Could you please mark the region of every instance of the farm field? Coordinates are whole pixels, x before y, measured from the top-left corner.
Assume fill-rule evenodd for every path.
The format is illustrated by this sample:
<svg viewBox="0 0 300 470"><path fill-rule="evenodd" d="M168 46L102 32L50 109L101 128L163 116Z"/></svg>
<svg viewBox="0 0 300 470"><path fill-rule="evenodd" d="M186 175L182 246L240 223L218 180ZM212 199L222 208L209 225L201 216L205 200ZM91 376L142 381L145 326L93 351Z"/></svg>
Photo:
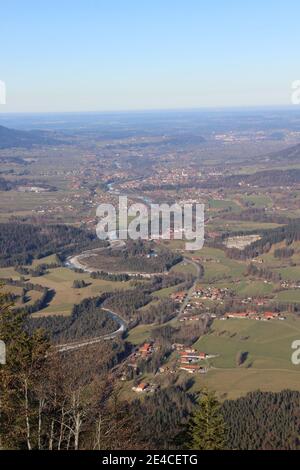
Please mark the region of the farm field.
<svg viewBox="0 0 300 470"><path fill-rule="evenodd" d="M219 249L209 248L204 248L198 252L195 252L195 255L206 258L203 262L204 268L204 281L209 282L233 278L241 277L245 270L245 263L240 262L227 258L225 252Z"/></svg>
<svg viewBox="0 0 300 470"><path fill-rule="evenodd" d="M134 328L130 330L129 331L127 335L126 340L134 345L138 345L141 344L147 340L151 335L151 331L156 328L157 328L157 325L139 325Z"/></svg>
<svg viewBox="0 0 300 470"><path fill-rule="evenodd" d="M33 316L64 315L69 315L74 304L78 304L84 299L90 297L95 297L105 292L109 292L114 290L127 289L131 287L131 281L123 282L116 282L98 279L91 279L88 273L77 273L67 268L58 268L50 269L48 273L42 276L36 277L25 277L29 282L47 287L54 290L55 294L49 305L42 310L33 314ZM0 270L0 277L11 277L18 280L21 276L12 268L4 268ZM72 288L74 280L83 280L88 284L86 288L76 289ZM16 288L7 286L7 289L16 292Z"/></svg>
<svg viewBox="0 0 300 470"><path fill-rule="evenodd" d="M191 274L195 275L196 273L196 268L192 264L185 262L187 261L181 261L183 262L179 263L172 267L170 271L173 272L188 274L190 273Z"/></svg>
<svg viewBox="0 0 300 470"><path fill-rule="evenodd" d="M0 268L0 280L1 278L3 279L7 278L18 279L20 278L20 274L15 271L14 267L8 267L6 268Z"/></svg>
<svg viewBox="0 0 300 470"><path fill-rule="evenodd" d="M272 294L274 288L274 284L270 282L265 282L262 280L248 280L248 279L238 283L238 285L233 285L232 287L236 294L241 297L254 296L261 296L265 295Z"/></svg>
<svg viewBox="0 0 300 470"><path fill-rule="evenodd" d="M216 218L211 222L209 224L209 229L218 231L227 230L234 232L243 231L249 231L267 229L271 229L279 227L280 225L276 223L264 222L243 221L229 220L221 220L220 218Z"/></svg>
<svg viewBox="0 0 300 470"><path fill-rule="evenodd" d="M280 273L282 280L291 281L296 281L300 280L300 242L294 242L288 247L291 248L295 251L291 257L283 259L276 258L274 255L275 250L279 249L286 248L286 245L283 241L282 243L278 243L272 246L269 252L257 258L262 261L262 266L272 270L276 273Z"/></svg>
<svg viewBox="0 0 300 470"><path fill-rule="evenodd" d="M180 289L180 285L175 285L177 286L173 286L161 289L152 294L155 298L163 299L167 298L173 293Z"/></svg>
<svg viewBox="0 0 300 470"><path fill-rule="evenodd" d="M20 212L37 210L48 205L57 205L61 204L62 199L68 195L68 192L62 191L39 193L12 191L6 192L0 191L0 212L9 212L10 215L15 211Z"/></svg>
<svg viewBox="0 0 300 470"><path fill-rule="evenodd" d="M300 301L300 289L288 289L278 293L276 297L276 300L284 302L295 303L299 303Z"/></svg>
<svg viewBox="0 0 300 470"><path fill-rule="evenodd" d="M34 315L36 316L43 315L50 315L54 314L69 315L71 312L73 305L80 303L85 298L98 296L102 293L130 287L130 282L115 282L103 280L92 280L87 273L79 274L72 271L66 268L57 268L49 271L49 274L39 277L32 278L31 281L45 286L56 291L55 295L49 306ZM80 289L75 289L72 287L74 280L83 280L90 285Z"/></svg>
<svg viewBox="0 0 300 470"><path fill-rule="evenodd" d="M228 209L236 213L240 211L242 209L241 208L235 201L229 200L210 199L208 203L208 208L211 209L217 210Z"/></svg>
<svg viewBox="0 0 300 470"><path fill-rule="evenodd" d="M261 208L270 207L274 204L273 203L272 199L267 195L263 194L252 194L248 195L243 195L241 196L241 200L246 203L251 203L252 206L256 208Z"/></svg>
<svg viewBox="0 0 300 470"><path fill-rule="evenodd" d="M240 352L248 352L248 357L242 367L249 367L259 369L287 369L294 370L295 366L291 363L291 344L300 337L300 319L293 315L289 315L286 321L273 320L265 322L246 319L215 320L211 328L211 332L201 338L195 343L195 347L208 353L214 353L220 356L212 360L212 366L219 368L233 368L237 367L237 355Z"/></svg>
<svg viewBox="0 0 300 470"><path fill-rule="evenodd" d="M206 387L216 392L217 395L220 400L229 399L236 399L252 391L265 391L280 392L283 388L294 390L300 390L300 372L297 370L272 370L246 369L243 368L239 369L227 369L211 370L207 375L195 376L195 381L192 390L197 391L202 388Z"/></svg>
<svg viewBox="0 0 300 470"><path fill-rule="evenodd" d="M27 291L26 298L27 299L26 304L27 306L31 305L37 300L41 297L41 293L37 291L33 290ZM8 293L13 292L16 296L21 296L22 294L23 289L21 287L5 285L1 288L1 293ZM24 305L19 298L15 302L16 307L23 307Z"/></svg>
<svg viewBox="0 0 300 470"><path fill-rule="evenodd" d="M279 271L283 280L298 281L300 280L300 267L299 265L297 266L291 266L284 268L280 268L276 271Z"/></svg>
<svg viewBox="0 0 300 470"><path fill-rule="evenodd" d="M235 398L253 390L280 391L284 382L286 388L300 390L300 370L291 361L292 350L291 348L292 342L300 338L300 318L290 314L285 322L278 321L260 322L253 320L244 320L232 319L225 321L215 320L210 333L201 338L195 343L194 347L209 354L216 354L220 356L208 361L212 368L207 374L200 377L195 377L196 382L194 387L207 386L217 391L220 396ZM242 366L237 365L237 358L241 352L248 353L247 358Z"/></svg>

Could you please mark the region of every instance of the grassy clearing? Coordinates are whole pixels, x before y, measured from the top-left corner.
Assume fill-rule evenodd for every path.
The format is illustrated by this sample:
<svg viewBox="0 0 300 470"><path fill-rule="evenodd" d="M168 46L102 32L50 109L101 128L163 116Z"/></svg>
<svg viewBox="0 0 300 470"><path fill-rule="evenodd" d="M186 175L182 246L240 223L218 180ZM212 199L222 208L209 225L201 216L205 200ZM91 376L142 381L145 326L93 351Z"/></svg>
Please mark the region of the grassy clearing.
<svg viewBox="0 0 300 470"><path fill-rule="evenodd" d="M41 265L42 264L51 264L58 263L58 258L56 254L53 254L46 257L38 259L33 260L32 265L33 268Z"/></svg>
<svg viewBox="0 0 300 470"><path fill-rule="evenodd" d="M174 286L166 288L156 291L153 295L154 297L158 297L159 299L163 299L167 298L173 293L177 290L178 290L180 286L176 285L177 286Z"/></svg>
<svg viewBox="0 0 300 470"><path fill-rule="evenodd" d="M278 392L286 388L293 390L300 390L300 375L299 370L286 370L282 371L276 370L268 370L246 369L219 370L211 370L208 374L200 376L195 376L195 382L193 386L193 391L199 391L201 388L206 387L216 392L218 397L222 400L227 399L235 399L245 395L249 392L258 390L267 391Z"/></svg>
<svg viewBox="0 0 300 470"><path fill-rule="evenodd" d="M209 225L209 229L219 231L249 231L267 229L271 229L279 227L281 225L274 223L270 223L246 221L227 220L225 221L220 218L215 218Z"/></svg>
<svg viewBox="0 0 300 470"><path fill-rule="evenodd" d="M268 196L264 194L253 194L249 195L243 195L241 199L245 202L250 203L256 208L261 208L272 207L273 203L272 199Z"/></svg>
<svg viewBox="0 0 300 470"><path fill-rule="evenodd" d="M195 275L197 274L196 269L192 264L185 262L187 261L182 261L181 263L177 264L171 268L171 272L183 273L187 274L189 273Z"/></svg>
<svg viewBox="0 0 300 470"><path fill-rule="evenodd" d="M88 273L76 273L66 268L57 268L55 269L50 269L48 274L38 277L30 278L29 281L55 290L56 293L49 306L34 315L37 316L43 315L42 316L55 314L64 315L70 315L73 305L79 303L85 298L94 297L102 293L125 288L130 288L131 284L130 282L115 282L95 279L91 279ZM81 289L76 289L72 288L73 282L78 279L83 280L90 285Z"/></svg>
<svg viewBox="0 0 300 470"><path fill-rule="evenodd" d="M231 200L226 200L210 199L208 203L208 208L217 210L228 209L236 213L236 212L240 212L241 209L239 205L235 202Z"/></svg>
<svg viewBox="0 0 300 470"><path fill-rule="evenodd" d="M13 267L9 267L7 268L0 268L0 279L3 278L7 278L18 279L20 278L20 274L16 272L14 268Z"/></svg>
<svg viewBox="0 0 300 470"><path fill-rule="evenodd" d="M246 297L252 297L268 295L272 294L275 287L274 283L266 283L262 280L252 280L247 278L245 278L238 281L238 283L231 281L227 281L214 283L214 287L224 288L228 288L234 292L237 297L245 298Z"/></svg>
<svg viewBox="0 0 300 470"><path fill-rule="evenodd" d="M198 256L203 258L204 274L204 282L221 281L225 278L229 280L234 278L238 278L242 277L245 271L246 267L245 263L232 260L228 258L223 250L204 246L202 250L195 251L192 256Z"/></svg>
<svg viewBox="0 0 300 470"><path fill-rule="evenodd" d="M284 302L293 303L300 303L300 289L287 289L289 290L285 290L278 293L276 297L276 300Z"/></svg>
<svg viewBox="0 0 300 470"><path fill-rule="evenodd" d="M238 285L234 285L233 288L237 295L241 297L245 297L262 296L272 294L274 287L275 287L273 283L266 283L262 280L256 281L248 280L244 280L246 281L241 281Z"/></svg>
<svg viewBox="0 0 300 470"><path fill-rule="evenodd" d="M152 330L158 326L156 325L139 325L129 331L128 335L126 339L128 341L134 345L138 345L141 344L147 340L151 335Z"/></svg>
<svg viewBox="0 0 300 470"><path fill-rule="evenodd" d="M283 280L287 280L296 281L300 280L300 266L293 266L295 267L290 266L288 267L276 269L280 273Z"/></svg>
<svg viewBox="0 0 300 470"><path fill-rule="evenodd" d="M220 398L236 398L249 392L258 389L266 391L279 391L285 388L300 390L300 369L292 364L291 359L292 350L291 345L293 341L300 338L300 318L290 315L285 322L276 321L264 322L258 322L254 320L230 320L224 321L216 320L213 325L211 333L201 338L195 343L195 347L208 353L221 355L217 358L210 360L211 369L206 376L195 376L194 390L198 390L205 386L217 391ZM241 352L248 352L248 358L242 366L237 366L237 355Z"/></svg>
<svg viewBox="0 0 300 470"><path fill-rule="evenodd" d="M21 212L24 211L38 210L42 207L45 208L50 205L60 205L62 200L68 193L64 191L51 192L39 193L21 192L15 191L8 191L6 192L1 192L0 199L0 211L4 213L8 212L11 214L15 211Z"/></svg>
<svg viewBox="0 0 300 470"><path fill-rule="evenodd" d="M290 315L287 320L283 322L279 321L259 322L254 320L243 320L233 319L225 321L217 320L213 323L211 332L198 340L195 346L199 349L212 354L219 354L219 357L212 360L212 366L219 368L238 368L236 361L238 353L242 351L248 353L248 357L242 368L252 367L250 369L283 369L294 370L295 368L291 361L291 356L292 352L291 347L292 342L300 338L300 318Z"/></svg>

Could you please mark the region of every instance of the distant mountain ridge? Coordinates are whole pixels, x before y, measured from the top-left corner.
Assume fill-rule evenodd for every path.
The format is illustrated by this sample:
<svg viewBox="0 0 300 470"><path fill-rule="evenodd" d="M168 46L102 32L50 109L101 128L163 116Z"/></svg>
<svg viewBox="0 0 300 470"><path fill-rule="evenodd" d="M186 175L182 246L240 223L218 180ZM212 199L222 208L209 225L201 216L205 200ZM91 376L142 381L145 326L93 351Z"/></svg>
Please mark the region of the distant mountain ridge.
<svg viewBox="0 0 300 470"><path fill-rule="evenodd" d="M300 159L300 143L290 147L286 148L279 151L275 153L271 154L272 159L286 160L287 159L291 161Z"/></svg>
<svg viewBox="0 0 300 470"><path fill-rule="evenodd" d="M42 131L24 131L13 129L8 128L0 125L0 149L18 147L28 148L34 145L48 145L57 144L58 142L49 135L49 133Z"/></svg>

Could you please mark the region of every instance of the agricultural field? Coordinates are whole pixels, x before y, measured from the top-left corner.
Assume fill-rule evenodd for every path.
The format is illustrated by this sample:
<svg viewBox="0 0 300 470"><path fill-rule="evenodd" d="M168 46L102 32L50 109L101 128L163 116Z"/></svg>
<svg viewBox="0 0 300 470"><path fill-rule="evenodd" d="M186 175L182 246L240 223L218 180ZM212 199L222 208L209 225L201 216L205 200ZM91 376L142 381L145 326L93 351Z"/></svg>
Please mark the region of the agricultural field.
<svg viewBox="0 0 300 470"><path fill-rule="evenodd" d="M70 315L73 305L80 303L83 299L100 295L105 292L110 292L114 290L127 289L131 287L131 281L125 282L116 282L98 279L91 279L89 273L77 273L67 268L61 267L59 268L49 269L48 273L42 276L36 277L26 277L27 281L32 283L41 285L55 291L55 295L48 306L39 312L34 313L33 316L64 315ZM18 280L21 276L12 268L4 268L0 270L0 277L11 277ZM87 283L86 287L79 289L72 288L74 280L83 280ZM6 289L17 293L15 287L7 286Z"/></svg>
<svg viewBox="0 0 300 470"><path fill-rule="evenodd" d="M280 292L276 295L276 300L283 302L294 303L300 303L300 289L287 289Z"/></svg>
<svg viewBox="0 0 300 470"><path fill-rule="evenodd" d="M180 285L176 285L174 286L173 286L161 289L155 292L153 295L156 298L162 299L169 298L171 294L175 292L179 289L180 289Z"/></svg>
<svg viewBox="0 0 300 470"><path fill-rule="evenodd" d="M227 279L240 278L245 271L246 267L245 263L236 261L228 258L223 250L207 247L202 248L204 249L194 252L192 256L197 256L203 259L202 263L204 267L204 282L209 282L221 280Z"/></svg>
<svg viewBox="0 0 300 470"><path fill-rule="evenodd" d="M31 290L26 292L26 306L32 305L33 303L41 297L41 293L37 291L33 290ZM5 285L1 287L1 292L4 293L9 293L13 292L13 294L14 294L21 297L22 295L23 290L21 287ZM21 301L21 299L17 299L15 302L15 306L18 307L23 307L24 305Z"/></svg>
<svg viewBox="0 0 300 470"><path fill-rule="evenodd" d="M229 200L210 199L208 202L208 209L211 210L222 210L226 209L231 211L235 213L238 213L241 209L241 208L235 201Z"/></svg>
<svg viewBox="0 0 300 470"><path fill-rule="evenodd" d="M195 343L194 347L209 354L214 354L219 356L208 361L211 368L205 377L196 378L197 384L206 385L216 390L220 395L224 394L232 398L256 389L276 391L282 389L282 382L287 387L300 390L300 370L291 361L292 350L291 346L294 341L300 338L300 318L289 314L286 321L275 320L266 322L244 319L215 320L209 333L201 338ZM239 366L238 357L243 352L246 358L243 364Z"/></svg>
<svg viewBox="0 0 300 470"><path fill-rule="evenodd" d="M245 194L240 196L240 200L245 204L250 205L253 207L257 208L261 208L272 207L273 203L273 202L270 196L263 194L251 194L249 195Z"/></svg>
<svg viewBox="0 0 300 470"><path fill-rule="evenodd" d="M185 262L187 261L182 261L182 262L177 264L171 268L171 272L182 273L187 274L191 274L195 275L196 274L196 270L195 266L190 263Z"/></svg>
<svg viewBox="0 0 300 470"><path fill-rule="evenodd" d="M236 399L252 391L269 391L278 392L285 388L293 390L299 390L300 377L299 370L287 370L283 371L277 370L266 370L237 368L228 370L220 369L211 370L208 374L194 377L195 382L191 391L198 391L204 387L214 390L220 400L229 399Z"/></svg>
<svg viewBox="0 0 300 470"><path fill-rule="evenodd" d="M240 221L234 220L223 220L220 218L216 218L209 223L208 228L214 231L223 231L227 230L232 232L247 231L251 232L254 230L263 230L276 228L280 226L280 224L267 222Z"/></svg>
<svg viewBox="0 0 300 470"><path fill-rule="evenodd" d="M151 333L153 329L157 328L157 325L139 325L129 331L126 337L126 340L134 345L139 345L146 341L151 335Z"/></svg>
<svg viewBox="0 0 300 470"><path fill-rule="evenodd" d="M248 352L248 357L242 367L281 369L285 368L293 370L294 367L290 360L291 354L291 346L292 342L300 337L300 319L293 315L289 315L286 321L273 320L265 322L247 319L230 319L225 321L219 320L215 320L210 333L199 339L195 347L208 353L215 353L221 355L213 361L213 366L220 368L234 368L237 366L236 359L237 352Z"/></svg>
<svg viewBox="0 0 300 470"><path fill-rule="evenodd" d="M272 294L275 286L273 283L267 281L261 280L252 280L246 279L236 284L231 287L234 291L238 297L245 297L262 296Z"/></svg>

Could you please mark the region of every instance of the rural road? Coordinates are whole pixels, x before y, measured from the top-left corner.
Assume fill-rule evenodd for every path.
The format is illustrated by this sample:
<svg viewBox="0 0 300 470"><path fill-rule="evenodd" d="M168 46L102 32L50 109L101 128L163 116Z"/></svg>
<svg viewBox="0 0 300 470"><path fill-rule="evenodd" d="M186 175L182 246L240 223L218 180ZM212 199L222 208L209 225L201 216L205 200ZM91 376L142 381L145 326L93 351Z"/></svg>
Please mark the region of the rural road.
<svg viewBox="0 0 300 470"><path fill-rule="evenodd" d="M183 313L189 302L190 301L196 286L196 285L200 278L201 274L201 266L197 263L188 258L184 258L184 261L194 266L196 270L197 273L196 278L193 284L189 290L185 299L180 308L179 313L177 316L177 318L181 318L180 317Z"/></svg>
<svg viewBox="0 0 300 470"><path fill-rule="evenodd" d="M117 313L111 311L111 310L104 308L101 309L111 314L111 317L119 323L119 328L115 331L111 333L99 336L84 340L62 344L56 346L56 351L59 353L67 352L68 351L72 351L94 344L98 343L104 340L109 340L113 339L127 330L127 324L124 319L120 317Z"/></svg>
<svg viewBox="0 0 300 470"><path fill-rule="evenodd" d="M111 333L88 339L64 344L57 345L56 348L57 352L61 353L75 350L94 344L98 343L104 340L109 340L113 339L127 330L127 324L124 319L120 317L117 313L105 308L101 309L110 313L113 319L115 319L119 324L119 328L115 331ZM194 291L196 285L200 277L201 273L201 268L199 264L187 258L183 258L185 262L191 264L196 268L197 274L196 278L193 284L189 290L187 294L186 298L180 308L177 318L179 318L184 311L191 298Z"/></svg>

